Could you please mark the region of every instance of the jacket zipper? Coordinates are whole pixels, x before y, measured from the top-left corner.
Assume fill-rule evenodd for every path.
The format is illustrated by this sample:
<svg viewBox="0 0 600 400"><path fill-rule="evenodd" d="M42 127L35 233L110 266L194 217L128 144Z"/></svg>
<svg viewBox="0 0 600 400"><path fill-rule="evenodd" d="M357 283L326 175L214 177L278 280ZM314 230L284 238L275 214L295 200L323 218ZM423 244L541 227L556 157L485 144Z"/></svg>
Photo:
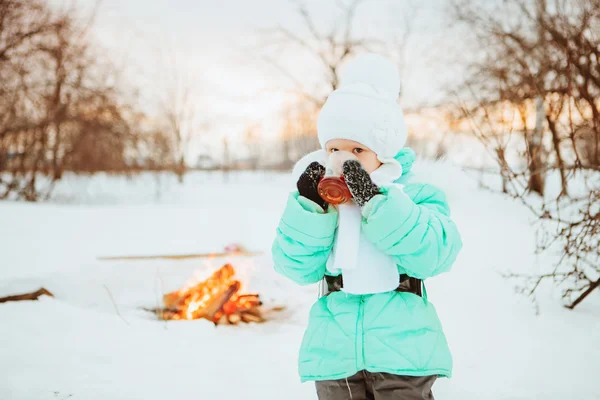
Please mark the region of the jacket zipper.
<svg viewBox="0 0 600 400"><path fill-rule="evenodd" d="M360 295L359 305L358 316L356 324L356 341L355 345L356 359L356 367L358 371L365 370L364 363L364 320L363 316L364 312L364 297Z"/></svg>

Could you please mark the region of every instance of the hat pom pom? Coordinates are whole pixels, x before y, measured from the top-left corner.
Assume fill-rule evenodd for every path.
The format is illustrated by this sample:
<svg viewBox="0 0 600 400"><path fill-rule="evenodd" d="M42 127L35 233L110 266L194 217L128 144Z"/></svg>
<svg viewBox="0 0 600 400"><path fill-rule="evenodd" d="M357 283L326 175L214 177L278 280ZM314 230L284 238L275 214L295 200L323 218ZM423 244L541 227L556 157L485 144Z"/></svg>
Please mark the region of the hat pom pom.
<svg viewBox="0 0 600 400"><path fill-rule="evenodd" d="M400 78L398 70L395 64L381 55L370 53L359 56L348 64L341 74L341 89L349 85L364 84L371 86L381 96L393 101L396 101L399 95L401 86Z"/></svg>

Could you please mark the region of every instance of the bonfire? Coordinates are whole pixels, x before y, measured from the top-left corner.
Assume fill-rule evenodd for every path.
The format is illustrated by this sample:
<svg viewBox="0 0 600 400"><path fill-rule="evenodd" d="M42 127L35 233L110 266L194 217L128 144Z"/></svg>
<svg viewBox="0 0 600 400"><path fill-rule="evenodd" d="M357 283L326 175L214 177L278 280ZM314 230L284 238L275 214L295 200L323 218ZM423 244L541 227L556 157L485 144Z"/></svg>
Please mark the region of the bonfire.
<svg viewBox="0 0 600 400"><path fill-rule="evenodd" d="M258 294L240 294L241 282L235 279L235 270L231 264L226 264L204 281L189 287L185 287L163 296L164 308L154 310L161 319L168 320L183 320L206 319L216 324L237 324L241 322L264 322L264 318L260 308L262 304Z"/></svg>

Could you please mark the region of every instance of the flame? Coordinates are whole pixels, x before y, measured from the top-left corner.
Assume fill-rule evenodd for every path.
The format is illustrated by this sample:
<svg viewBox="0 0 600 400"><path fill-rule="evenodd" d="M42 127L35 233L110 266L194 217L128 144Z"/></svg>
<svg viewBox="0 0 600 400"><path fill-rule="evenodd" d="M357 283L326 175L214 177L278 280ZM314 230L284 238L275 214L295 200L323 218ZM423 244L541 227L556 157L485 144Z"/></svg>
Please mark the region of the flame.
<svg viewBox="0 0 600 400"><path fill-rule="evenodd" d="M163 300L166 308L163 316L167 319L184 319L189 320L203 318L208 319L216 323L223 317L229 317L235 314L241 315L242 313L256 309L261 303L258 294L240 294L242 283L234 277L236 272L231 264L226 264L200 283L197 278L188 280L181 289L164 295Z"/></svg>

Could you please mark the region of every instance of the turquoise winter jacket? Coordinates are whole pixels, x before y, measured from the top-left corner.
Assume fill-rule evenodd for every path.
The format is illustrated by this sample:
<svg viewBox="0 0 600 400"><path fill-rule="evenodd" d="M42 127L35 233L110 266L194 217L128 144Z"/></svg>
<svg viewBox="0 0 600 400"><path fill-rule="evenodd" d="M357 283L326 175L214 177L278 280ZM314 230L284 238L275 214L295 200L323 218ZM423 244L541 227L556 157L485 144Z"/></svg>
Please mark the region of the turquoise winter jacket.
<svg viewBox="0 0 600 400"><path fill-rule="evenodd" d="M334 292L317 300L311 309L308 326L302 342L299 359L299 371L302 381L342 379L363 370L413 376L439 375L450 377L452 370L452 358L435 308L426 298L410 293L393 291L370 295L353 295L342 292ZM403 164L403 177L398 181L404 183L404 189L394 186L382 189L382 193L369 201L363 209L363 231L376 247L395 258L400 273L421 279L425 279L449 270L462 246L460 235L450 217L450 211L443 192L430 185L406 182L415 156L411 149L403 149L396 158ZM278 228L272 251L276 271L302 285L318 283L326 274L326 263L333 245L337 223L337 210L331 206L325 213L319 206L295 192L290 195Z"/></svg>

